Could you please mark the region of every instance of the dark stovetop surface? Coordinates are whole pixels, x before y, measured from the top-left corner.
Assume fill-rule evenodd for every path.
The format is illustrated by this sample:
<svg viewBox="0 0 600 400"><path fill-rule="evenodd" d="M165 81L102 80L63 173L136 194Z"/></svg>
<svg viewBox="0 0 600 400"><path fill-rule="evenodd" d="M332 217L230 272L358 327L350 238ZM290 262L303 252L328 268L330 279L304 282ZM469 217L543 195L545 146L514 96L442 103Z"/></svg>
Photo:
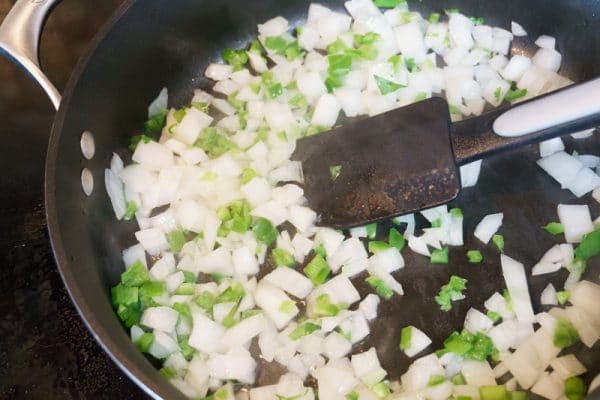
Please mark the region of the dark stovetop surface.
<svg viewBox="0 0 600 400"><path fill-rule="evenodd" d="M0 172L0 229L0 399L141 399L146 397L117 367L100 348L84 326L70 300L58 273L49 244L43 205L43 176L47 142L54 115L54 111L42 91L21 71L0 57ZM48 21L42 37L40 49L42 64L50 77L59 89L63 88L77 60L96 31L123 0L63 0L55 9ZM6 14L15 0L0 0L0 22Z"/></svg>

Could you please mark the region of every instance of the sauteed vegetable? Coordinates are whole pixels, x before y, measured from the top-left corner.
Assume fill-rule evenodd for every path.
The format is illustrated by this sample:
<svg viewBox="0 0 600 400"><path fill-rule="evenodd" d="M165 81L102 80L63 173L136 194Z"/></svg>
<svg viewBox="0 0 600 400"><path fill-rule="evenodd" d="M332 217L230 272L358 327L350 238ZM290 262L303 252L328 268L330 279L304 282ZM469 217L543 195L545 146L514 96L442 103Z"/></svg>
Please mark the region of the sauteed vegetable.
<svg viewBox="0 0 600 400"><path fill-rule="evenodd" d="M551 234L564 235L566 243L552 247L533 268L533 275L553 273L564 267L571 272L563 288L547 287L541 295L542 303L556 305L548 312L534 313L524 265L504 253L503 211L485 217L473 232L463 232L463 210L444 206L420 212L429 225L416 227L414 215L397 217L391 229L375 224L343 232L317 226L319 215L304 205L302 165L290 160L297 139L329 130L344 117L370 116L436 95L446 96L453 120L481 114L485 108L527 99L571 83L557 73L562 62L553 38L544 35L534 42L539 48L533 57L509 54L512 37L528 34L514 21L510 31L486 25L481 16L466 16L454 9L425 16L410 11L403 0L352 0L344 3L349 15L312 3L306 23L293 28L280 16L258 26L258 38L245 48L223 50L223 62L210 64L204 74L215 82L211 93L196 89L189 106L169 110L167 88L150 106L143 133L131 139L132 160L127 166L116 153L105 176L107 189L117 218L137 222L136 244L122 251L125 269L112 294L114 307L138 348L159 362L162 374L190 398L239 399L447 399L522 399L528 390L549 399L582 397L587 390L579 376L587 370L574 355L560 352L580 341L591 348L600 334L600 286L580 279L587 259L600 253L600 230L595 230L587 205L558 205L556 221L538 221ZM451 334L440 349L432 348L427 326L404 326L396 350L416 359L403 376L389 376L378 360L376 348L358 352L357 347L370 333L369 322L377 318L379 304L405 293L393 273L406 266L401 252L411 251L429 257L431 264L449 263L449 246L462 246L465 233L496 249L507 289L467 312L462 330ZM560 138L541 144L539 165L564 187L580 197L600 186L597 157L566 154ZM454 274L435 296L442 314L464 299L468 280ZM254 388L258 359L279 364L287 370L277 384ZM463 186L476 185L480 161L461 168ZM483 261L479 249L463 249L471 264ZM355 286L359 280L367 283L373 292L362 298ZM345 171L332 164L332 181Z"/></svg>

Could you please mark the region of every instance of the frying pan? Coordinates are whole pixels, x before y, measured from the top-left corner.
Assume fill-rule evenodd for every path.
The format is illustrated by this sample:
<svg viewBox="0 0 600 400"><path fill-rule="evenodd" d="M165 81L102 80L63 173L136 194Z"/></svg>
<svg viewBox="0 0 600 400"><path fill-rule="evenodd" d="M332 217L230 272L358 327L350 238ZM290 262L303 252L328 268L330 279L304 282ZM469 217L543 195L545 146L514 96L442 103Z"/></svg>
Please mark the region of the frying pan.
<svg viewBox="0 0 600 400"><path fill-rule="evenodd" d="M37 63L37 42L45 16L56 0L18 0L0 30L0 48L38 81L58 109L51 134L47 156L45 189L47 221L55 257L64 282L77 309L96 340L128 376L154 398L184 399L182 395L159 375L154 366L134 347L111 307L109 288L117 282L122 271L121 250L133 243L134 223L117 222L103 188L103 172L114 150L126 157L129 137L141 130L148 104L165 85L170 89L170 106L179 107L190 100L193 88L208 88L211 84L201 76L206 64L218 60L222 48L246 44L255 33L256 24L281 14L293 25L302 22L309 2L298 0L219 0L162 0L126 1L97 35L76 67L60 101L60 94L44 76ZM505 252L530 268L545 251L560 240L543 233L538 227L556 219L556 203L589 203L595 216L600 213L600 207L587 196L579 201L536 167L537 147L531 147L486 160L478 185L463 192L453 205L461 207L465 214L465 248L450 250L450 264L434 267L424 258L409 252L404 253L407 266L396 276L404 286L406 295L381 304L379 319L373 323L371 334L358 350L376 345L380 359L392 378L398 378L411 362L397 348L400 328L409 324L425 329L434 341L432 348L439 348L444 338L462 326L465 313L471 305L481 308L484 300L504 286L497 252L476 242L471 234L477 222L486 214L503 210L506 219L501 231L506 239ZM557 49L563 54L564 64L561 73L576 81L587 79L600 74L600 0L548 0L451 0L442 2L423 0L410 3L411 8L424 13L454 7L468 15L481 16L491 25L507 27L515 19L529 31L527 39L515 38L512 53L533 53L531 41L541 34L557 36ZM432 297L453 273L468 278L467 300L456 303L450 312L441 312ZM535 311L545 310L539 303L539 293L549 281L561 288L566 276L563 271L555 274L528 278ZM589 369L584 378L588 381L600 371L600 348L598 344L592 349L576 348L574 353ZM594 136L585 140L567 140L568 147L581 153L599 153L600 141ZM91 131L95 139L96 154L90 161L82 157L79 144L83 130ZM80 182L81 168L89 168L95 181L95 188L89 197L83 193ZM257 376L257 385L270 383L277 379L278 369L262 365ZM464 254L467 248L481 248L485 260L481 265L469 265ZM598 283L599 261L591 259L584 278ZM323 4L336 9L344 7L342 0L322 0ZM362 296L368 290L359 286Z"/></svg>

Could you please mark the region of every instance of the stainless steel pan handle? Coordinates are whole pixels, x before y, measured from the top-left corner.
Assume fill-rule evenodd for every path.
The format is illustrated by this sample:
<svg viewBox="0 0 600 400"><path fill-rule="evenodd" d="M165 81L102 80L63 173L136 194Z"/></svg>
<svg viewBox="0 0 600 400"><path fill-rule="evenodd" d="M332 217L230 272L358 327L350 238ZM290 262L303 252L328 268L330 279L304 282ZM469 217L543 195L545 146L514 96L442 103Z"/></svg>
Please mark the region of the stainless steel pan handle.
<svg viewBox="0 0 600 400"><path fill-rule="evenodd" d="M58 0L18 0L12 8L0 26L0 53L4 54L28 73L44 90L57 110L61 101L61 95L41 69L39 61L38 50L41 31L46 17L49 11Z"/></svg>

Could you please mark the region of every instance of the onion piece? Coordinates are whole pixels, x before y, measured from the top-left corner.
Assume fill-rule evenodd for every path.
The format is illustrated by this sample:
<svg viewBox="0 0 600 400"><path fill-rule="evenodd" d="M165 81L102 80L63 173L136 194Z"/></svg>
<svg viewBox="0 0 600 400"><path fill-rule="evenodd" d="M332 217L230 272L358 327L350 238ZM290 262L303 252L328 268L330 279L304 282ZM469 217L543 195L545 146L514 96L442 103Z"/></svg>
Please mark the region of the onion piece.
<svg viewBox="0 0 600 400"><path fill-rule="evenodd" d="M565 240L569 243L576 243L580 242L583 235L593 230L595 226L593 226L588 205L573 205L559 204L557 208L557 213L561 224L563 225L564 229Z"/></svg>
<svg viewBox="0 0 600 400"><path fill-rule="evenodd" d="M148 351L149 354L158 359L164 359L173 353L179 350L177 343L173 338L164 332L159 330L152 331L154 335L154 339L152 342Z"/></svg>
<svg viewBox="0 0 600 400"><path fill-rule="evenodd" d="M423 332L417 328L413 326L409 326L403 329L410 329L410 346L403 350L405 354L409 357L413 357L421 352L431 344L432 340Z"/></svg>
<svg viewBox="0 0 600 400"><path fill-rule="evenodd" d="M234 349L243 346L251 341L256 336L262 332L266 324L264 315L261 313L242 320L238 323L226 331L220 342L229 349Z"/></svg>
<svg viewBox="0 0 600 400"><path fill-rule="evenodd" d="M169 249L169 244L166 237L164 232L162 230L155 228L151 228L147 229L141 230L135 233L136 238L140 243L143 248L151 255L155 256L160 254L163 251Z"/></svg>
<svg viewBox="0 0 600 400"><path fill-rule="evenodd" d="M540 302L543 305L558 305L558 301L556 297L556 290L550 282L541 293Z"/></svg>
<svg viewBox="0 0 600 400"><path fill-rule="evenodd" d="M110 169L105 169L105 185L107 193L110 199L113 210L117 219L121 220L125 214L127 206L126 205L123 183L117 174L116 174Z"/></svg>
<svg viewBox="0 0 600 400"><path fill-rule="evenodd" d="M375 348L371 347L368 351L352 355L351 360L352 367L355 375L366 385L370 387L382 380L387 374L382 368L378 359Z"/></svg>
<svg viewBox="0 0 600 400"><path fill-rule="evenodd" d="M525 31L521 25L516 22L512 21L511 24L511 31L514 36L527 36L527 32Z"/></svg>
<svg viewBox="0 0 600 400"><path fill-rule="evenodd" d="M563 253L560 245L555 245L545 253L540 260L532 269L532 276L556 272L561 268L563 259Z"/></svg>
<svg viewBox="0 0 600 400"><path fill-rule="evenodd" d="M364 316L368 321L374 320L377 316L377 309L380 302L380 297L372 293L366 296L359 304L359 309Z"/></svg>
<svg viewBox="0 0 600 400"><path fill-rule="evenodd" d="M327 260L333 272L337 272L341 268L345 275L352 276L361 272L367 268L367 259L368 255L365 247L359 239L354 237L352 237L343 241L332 255L328 255Z"/></svg>
<svg viewBox="0 0 600 400"><path fill-rule="evenodd" d="M378 268L385 271L389 273L393 272L404 267L405 263L403 257L397 249L392 247L379 252L375 254L369 258L369 265L373 267Z"/></svg>
<svg viewBox="0 0 600 400"><path fill-rule="evenodd" d="M553 49L540 48L535 54L532 60L533 64L541 68L555 72L559 70L561 65L562 57L560 53Z"/></svg>
<svg viewBox="0 0 600 400"><path fill-rule="evenodd" d="M546 157L558 152L564 151L565 148L561 138L559 137L551 139L541 142L539 146L540 150L540 157Z"/></svg>
<svg viewBox="0 0 600 400"><path fill-rule="evenodd" d="M323 353L327 358L332 359L338 359L344 357L351 352L352 347L352 343L348 341L345 337L338 333L334 331L329 334L323 341Z"/></svg>
<svg viewBox="0 0 600 400"><path fill-rule="evenodd" d="M337 121L341 106L335 96L328 94L323 94L318 100L315 106L315 110L313 116L311 120L311 124L315 126L321 126L329 128L333 126Z"/></svg>
<svg viewBox="0 0 600 400"><path fill-rule="evenodd" d="M487 333L487 334L493 341L498 350L505 351L509 349L518 347L527 337L533 333L533 329L532 324L526 323L521 323L514 319L508 319L491 328Z"/></svg>
<svg viewBox="0 0 600 400"><path fill-rule="evenodd" d="M557 358L551 361L550 365L552 369L557 375L560 379L560 380L564 380L570 377L574 376L578 376L583 374L588 371L585 366L572 354L568 354Z"/></svg>
<svg viewBox="0 0 600 400"><path fill-rule="evenodd" d="M340 232L330 228L318 228L317 232L314 239L315 243L322 244L329 259L334 255L346 237ZM335 263L332 268L335 272L337 269Z"/></svg>
<svg viewBox="0 0 600 400"><path fill-rule="evenodd" d="M496 385L495 375L493 371L489 364L485 361L465 360L462 367L461 372L465 379L468 385L479 386Z"/></svg>
<svg viewBox="0 0 600 400"><path fill-rule="evenodd" d="M282 290L277 288L266 282L261 281L258 285L254 294L256 304L264 310L267 315L279 329L285 327L299 312L299 310L295 304ZM290 304L290 307L282 307L282 304Z"/></svg>
<svg viewBox="0 0 600 400"><path fill-rule="evenodd" d="M541 35L536 39L535 44L540 47L543 48L550 49L554 49L555 47L555 42L556 42L555 38L547 35Z"/></svg>
<svg viewBox="0 0 600 400"><path fill-rule="evenodd" d="M495 292L489 299L485 301L484 305L489 311L493 311L498 313L505 320L514 318L514 312L510 311L507 303L504 297L500 293Z"/></svg>
<svg viewBox="0 0 600 400"><path fill-rule="evenodd" d="M475 229L474 236L482 242L487 244L500 227L502 225L503 217L503 213L493 214L487 215L482 219Z"/></svg>
<svg viewBox="0 0 600 400"><path fill-rule="evenodd" d="M162 111L167 109L168 97L168 89L166 88L162 88L159 94L151 103L148 108L148 118L151 118L161 113Z"/></svg>
<svg viewBox="0 0 600 400"><path fill-rule="evenodd" d="M600 177L593 171L589 168L585 167L580 169L573 181L568 184L565 188L571 191L576 197L581 197L599 187L600 187Z"/></svg>
<svg viewBox="0 0 600 400"><path fill-rule="evenodd" d="M487 332L493 325L493 321L489 319L486 315L479 311L473 308L470 308L467 313L465 319L464 325L464 329L472 333L483 332Z"/></svg>
<svg viewBox="0 0 600 400"><path fill-rule="evenodd" d="M525 323L530 323L534 322L534 315L524 268L522 264L511 258L501 253L501 262L504 279L512 301L513 308L518 320Z"/></svg>
<svg viewBox="0 0 600 400"><path fill-rule="evenodd" d="M317 218L316 212L309 208L304 206L292 205L289 210L288 221L301 233L305 233L311 230Z"/></svg>
<svg viewBox="0 0 600 400"><path fill-rule="evenodd" d="M205 76L210 79L217 81L225 80L229 78L233 71L233 66L225 64L219 64L213 63L209 65L205 71Z"/></svg>
<svg viewBox="0 0 600 400"><path fill-rule="evenodd" d="M600 325L600 312L597 306L600 301L600 285L584 280L575 284L570 290L570 295L569 300L572 304L585 311L590 318L595 321L597 325Z"/></svg>
<svg viewBox="0 0 600 400"><path fill-rule="evenodd" d="M427 246L427 244L423 239L422 237L418 237L411 235L408 238L408 245L410 249L416 253L429 257L431 254Z"/></svg>
<svg viewBox="0 0 600 400"><path fill-rule="evenodd" d="M554 399L559 398L564 392L564 381L558 378L555 373L545 373L535 384L531 389L531 392L538 395L548 399Z"/></svg>
<svg viewBox="0 0 600 400"><path fill-rule="evenodd" d="M192 303L189 303L193 321L193 327L188 340L189 346L206 353L214 353L220 348L222 339L225 334L225 329L220 325L209 318L196 306Z"/></svg>
<svg viewBox="0 0 600 400"><path fill-rule="evenodd" d="M578 172L583 168L583 164L580 161L563 151L559 151L551 155L538 160L538 165L543 169L564 188L574 181Z"/></svg>
<svg viewBox="0 0 600 400"><path fill-rule="evenodd" d="M250 384L254 383L255 377L256 362L247 350L239 348L224 354L220 354L214 353L210 355L206 364L210 372L211 377L221 380L236 380L244 384Z"/></svg>
<svg viewBox="0 0 600 400"><path fill-rule="evenodd" d="M327 399L344 399L346 394L349 393L358 382L351 369L344 365L337 365L331 361L325 366L317 369L313 372L313 376L317 379L318 387L318 398Z"/></svg>
<svg viewBox="0 0 600 400"><path fill-rule="evenodd" d="M294 296L301 299L306 298L313 288L313 285L311 281L303 275L293 269L285 267L278 267L264 277L263 279L274 286L279 288Z"/></svg>
<svg viewBox="0 0 600 400"><path fill-rule="evenodd" d="M185 115L179 124L173 129L173 137L188 145L193 145L202 130L210 125L213 120L213 118L201 111L193 107L187 110Z"/></svg>
<svg viewBox="0 0 600 400"><path fill-rule="evenodd" d="M599 374L595 376L589 386L588 390L588 394L592 393L593 392L599 387L600 387L600 374Z"/></svg>
<svg viewBox="0 0 600 400"><path fill-rule="evenodd" d="M140 244L136 244L123 250L122 255L123 261L126 269L133 265L137 261L141 262L143 265L147 267L147 262L144 248Z"/></svg>

